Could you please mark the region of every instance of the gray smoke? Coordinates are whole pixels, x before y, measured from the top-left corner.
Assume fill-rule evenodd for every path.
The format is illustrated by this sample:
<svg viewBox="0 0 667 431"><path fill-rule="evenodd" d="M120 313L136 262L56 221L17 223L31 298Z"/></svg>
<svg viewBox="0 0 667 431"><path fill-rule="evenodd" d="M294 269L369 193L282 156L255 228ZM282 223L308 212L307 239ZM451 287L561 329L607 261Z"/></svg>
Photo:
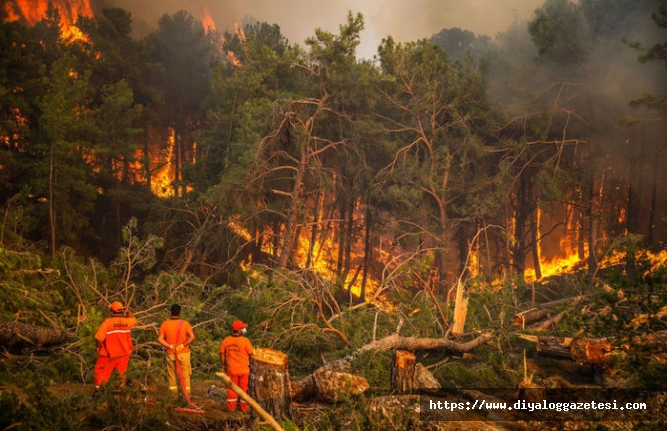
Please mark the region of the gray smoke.
<svg viewBox="0 0 667 431"><path fill-rule="evenodd" d="M185 10L198 19L203 19L206 9L213 19L219 32L232 31L235 23L244 24L251 17L261 22L279 25L283 34L293 43L302 45L306 37L313 35L316 27L336 33L340 25L345 23L348 12L364 14L365 29L361 36L361 42L358 52L359 57L371 59L382 39L390 35L400 43L429 37L445 28L459 28L469 30L480 35L494 36L503 31L516 19L526 20L531 18L535 9L542 5L543 0L339 0L175 0L92 0L93 7L97 12L103 7L113 6L122 8L132 13L136 35L142 37L155 28L158 20L164 14L172 14L180 10Z"/></svg>

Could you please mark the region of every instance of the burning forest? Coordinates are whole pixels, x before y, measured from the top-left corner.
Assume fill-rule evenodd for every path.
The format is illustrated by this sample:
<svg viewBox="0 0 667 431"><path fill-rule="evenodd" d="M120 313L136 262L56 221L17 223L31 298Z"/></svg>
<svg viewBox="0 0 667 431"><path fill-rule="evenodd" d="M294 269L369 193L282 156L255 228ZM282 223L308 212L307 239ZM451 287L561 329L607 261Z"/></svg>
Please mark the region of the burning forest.
<svg viewBox="0 0 667 431"><path fill-rule="evenodd" d="M179 10L164 9L154 23L144 22L147 10L124 9L120 0L8 0L0 10L0 187L3 212L0 243L3 283L0 343L7 352L2 362L0 429L70 424L73 411L85 430L119 423L110 410L87 407L61 393L82 393L91 385L96 351L91 340L113 300L126 305L138 318L127 391L148 394L123 417L153 412L157 429L167 420L189 429L204 429L206 423L251 429L255 418L324 429L346 428L333 416L308 414L312 402L328 413L350 408L353 428L382 429L387 420L419 428L427 420L411 395L450 388L511 388L526 399L549 389L663 389L667 347L667 239L665 53L667 10L651 1L611 1L611 8L594 1L544 0L526 21L518 18L493 38L457 28L445 28L430 38L401 42L388 33L370 61L357 56L366 17L350 12L337 33L317 28L301 45L287 39L279 25L248 17L231 25L219 5L204 1ZM151 366L151 358L165 354L155 340L166 309L179 303L201 343L189 407L172 410L172 401L154 399L167 386L165 371ZM241 418L229 414L210 379L219 372L219 339L236 319L249 323L250 338L257 347L249 395L255 414ZM17 379L41 382L40 372L58 384L51 394L59 412L51 418L25 415L31 388L16 386ZM501 421L475 415L467 418L494 424L527 420L517 413ZM276 387L261 386L274 375L286 376ZM585 427L591 422L575 415L562 419ZM349 406L339 404L341 391L352 397ZM374 393L370 407L357 397ZM659 415L647 416L652 424L666 420ZM188 419L193 407L203 421ZM38 362L26 368L27 353ZM630 415L617 421L643 422ZM117 395L104 394L107 407ZM268 394L280 402L262 403ZM548 361L562 361L555 372Z"/></svg>

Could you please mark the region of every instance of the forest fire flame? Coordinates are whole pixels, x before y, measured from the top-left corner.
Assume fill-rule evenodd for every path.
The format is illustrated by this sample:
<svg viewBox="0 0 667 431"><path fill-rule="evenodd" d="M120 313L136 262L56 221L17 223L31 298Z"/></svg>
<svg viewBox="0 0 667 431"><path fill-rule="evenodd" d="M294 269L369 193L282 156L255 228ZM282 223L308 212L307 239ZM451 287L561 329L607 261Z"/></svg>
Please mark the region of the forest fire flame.
<svg viewBox="0 0 667 431"><path fill-rule="evenodd" d="M215 23L208 10L206 6L202 4L202 24L206 32L209 33L216 32L216 27Z"/></svg>
<svg viewBox="0 0 667 431"><path fill-rule="evenodd" d="M83 38L83 34L75 25L77 19L81 16L89 18L94 17L89 0L11 0L3 5L9 21L24 21L28 26L33 26L38 22L46 17L48 11L49 3L58 11L60 18L60 27L61 36L65 39L79 39Z"/></svg>
<svg viewBox="0 0 667 431"><path fill-rule="evenodd" d="M327 280L332 281L336 279L335 263L330 257L338 255L338 246L331 236L327 236L323 241L316 242L312 248L313 252L309 259L308 254L311 247L309 236L305 233L300 236L297 249L295 254L297 267L311 269ZM245 228L237 216L228 221L228 227L248 242L255 242L258 238ZM345 283L346 288L349 287L349 292L353 297L360 298L362 289L362 278L352 271L347 276ZM373 298L376 291L380 285L379 281L373 277L367 276L365 291L366 289L365 299ZM265 233L261 235L262 252L270 255L273 254L271 237L273 233ZM373 303L386 309L393 308L384 298L380 297L374 298ZM252 264L252 256L248 256L241 265L244 270L251 270ZM362 259L362 255L351 255L352 260L356 262Z"/></svg>

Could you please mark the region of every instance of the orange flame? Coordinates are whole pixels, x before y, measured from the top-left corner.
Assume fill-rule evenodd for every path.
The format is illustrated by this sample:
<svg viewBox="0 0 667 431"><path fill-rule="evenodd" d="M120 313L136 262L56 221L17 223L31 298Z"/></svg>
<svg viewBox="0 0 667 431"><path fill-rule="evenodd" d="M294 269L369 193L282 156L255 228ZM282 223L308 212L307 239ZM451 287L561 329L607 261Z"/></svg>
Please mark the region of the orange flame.
<svg viewBox="0 0 667 431"><path fill-rule="evenodd" d="M207 8L203 3L202 6L202 23L204 28L207 33L211 33L216 31L216 28L215 23L210 14Z"/></svg>
<svg viewBox="0 0 667 431"><path fill-rule="evenodd" d="M246 42L246 37L243 30L238 24L239 23L235 23L234 27L235 29L235 31L239 38L242 42Z"/></svg>
<svg viewBox="0 0 667 431"><path fill-rule="evenodd" d="M174 196L174 189L172 186L172 182L175 177L174 167L172 161L173 153L175 145L175 129L170 129L167 148L168 153L167 154L163 161L157 162L155 167L151 167L151 190L157 197L166 198Z"/></svg>
<svg viewBox="0 0 667 431"><path fill-rule="evenodd" d="M46 17L49 4L50 1L54 9L58 10L61 21L60 35L66 39L81 39L84 37L81 31L74 25L79 16L91 18L93 15L89 0L14 0L15 1L6 3L4 7L7 14L7 21L15 21L22 20L28 25L33 26L38 22Z"/></svg>

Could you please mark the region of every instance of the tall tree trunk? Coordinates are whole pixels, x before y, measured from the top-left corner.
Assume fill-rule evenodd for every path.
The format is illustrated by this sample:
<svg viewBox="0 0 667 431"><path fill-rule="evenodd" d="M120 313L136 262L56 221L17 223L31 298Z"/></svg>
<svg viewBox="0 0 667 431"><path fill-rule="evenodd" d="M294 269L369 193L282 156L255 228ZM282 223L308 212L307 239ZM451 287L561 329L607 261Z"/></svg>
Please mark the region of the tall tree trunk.
<svg viewBox="0 0 667 431"><path fill-rule="evenodd" d="M597 260L595 248L596 242L596 218L595 214L596 210L595 200L596 202L595 183L595 174L591 171L590 178L590 184L588 192L588 197L589 203L586 209L585 217L588 222L588 267L589 281L591 283L597 272Z"/></svg>
<svg viewBox="0 0 667 431"><path fill-rule="evenodd" d="M355 203L353 199L349 204L349 210L347 215L344 256L343 260L344 264L343 269L343 280L346 280L350 270L351 264L351 251L352 241L354 234L354 225Z"/></svg>
<svg viewBox="0 0 667 431"><path fill-rule="evenodd" d="M366 218L365 223L366 227L365 232L364 247L363 270L362 280L359 301L364 303L366 295L366 290L367 278L369 270L369 264L372 252L371 239L371 233L373 221L372 218L372 209L367 205L366 212Z"/></svg>
<svg viewBox="0 0 667 431"><path fill-rule="evenodd" d="M324 191L320 190L317 195L316 202L314 210L313 219L313 223L311 231L311 235L305 267L310 268L312 264L315 247L317 243L317 239L321 220L321 209L323 205L324 197Z"/></svg>
<svg viewBox="0 0 667 431"><path fill-rule="evenodd" d="M343 273L343 266L345 243L345 237L347 236L345 233L345 224L341 220L340 224L340 228L338 234L338 247L337 266L336 270L337 278L344 284ZM346 217L347 206L344 200L339 196L340 201L338 205L340 214L340 219L345 221Z"/></svg>
<svg viewBox="0 0 667 431"><path fill-rule="evenodd" d="M55 258L56 250L56 219L57 221L56 212L55 193L54 189L56 180L56 173L57 171L56 166L55 147L56 143L55 142L51 144L49 170L49 221L51 241L50 245L52 258Z"/></svg>
<svg viewBox="0 0 667 431"><path fill-rule="evenodd" d="M658 175L660 163L659 164L660 154L658 151L653 158L653 171L652 192L650 209L649 214L648 226L647 243L649 247L653 247L655 238L654 237L655 217L657 210L657 202L658 180L659 176Z"/></svg>
<svg viewBox="0 0 667 431"><path fill-rule="evenodd" d="M532 235L532 241L531 239L532 246L531 248L532 252L532 256L535 274L536 279L541 279L542 277L540 260L539 231L539 209L537 205L534 214L535 216L531 231Z"/></svg>
<svg viewBox="0 0 667 431"><path fill-rule="evenodd" d="M145 127L143 135L143 153L144 173L146 181L147 188L152 191L152 175L150 154L149 145L150 137L149 139L151 127Z"/></svg>
<svg viewBox="0 0 667 431"><path fill-rule="evenodd" d="M303 192L303 184L307 163L307 143L303 142L300 145L300 155L293 186L290 196L290 206L286 224L284 238L278 263L280 267L287 267L291 260L295 243L299 217L299 208Z"/></svg>

